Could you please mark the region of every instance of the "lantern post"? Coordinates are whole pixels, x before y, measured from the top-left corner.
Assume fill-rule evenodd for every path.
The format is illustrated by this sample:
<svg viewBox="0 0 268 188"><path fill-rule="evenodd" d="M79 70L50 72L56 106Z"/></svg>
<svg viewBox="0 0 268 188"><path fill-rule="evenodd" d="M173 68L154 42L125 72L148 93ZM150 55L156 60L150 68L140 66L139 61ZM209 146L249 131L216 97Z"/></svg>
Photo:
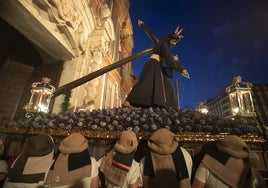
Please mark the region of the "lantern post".
<svg viewBox="0 0 268 188"><path fill-rule="evenodd" d="M256 116L252 96L252 92L251 87L252 89L252 84L249 82L242 82L242 80L241 76L235 76L232 81L232 85L231 85L226 88L226 92L228 93L230 102L231 111L231 115L234 116L238 115L245 116Z"/></svg>
<svg viewBox="0 0 268 188"><path fill-rule="evenodd" d="M24 109L28 112L39 112L48 113L49 111L49 106L54 90L55 92L55 87L50 84L51 79L47 78L48 77L43 77L41 82L35 82L32 84L31 95L29 102L25 105Z"/></svg>

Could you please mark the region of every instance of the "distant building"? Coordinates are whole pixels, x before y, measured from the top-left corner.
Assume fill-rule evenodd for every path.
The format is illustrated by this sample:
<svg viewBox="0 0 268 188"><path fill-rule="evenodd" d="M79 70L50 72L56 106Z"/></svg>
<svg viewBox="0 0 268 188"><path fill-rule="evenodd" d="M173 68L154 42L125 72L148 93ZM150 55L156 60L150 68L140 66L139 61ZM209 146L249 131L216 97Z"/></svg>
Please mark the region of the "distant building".
<svg viewBox="0 0 268 188"><path fill-rule="evenodd" d="M222 92L217 96L213 98L208 99L205 103L208 109L208 113L223 117L227 117L231 115L231 110L230 106L229 97L226 92Z"/></svg>
<svg viewBox="0 0 268 188"><path fill-rule="evenodd" d="M248 88L234 87L234 90L232 90L232 93L224 92L221 93L217 96L213 98L207 100L204 104L207 108L209 114L211 114L227 118L235 117L233 116L238 115L249 117L250 116L257 117L259 121L264 132L268 135L268 84L261 85L259 84L255 84Z"/></svg>
<svg viewBox="0 0 268 188"><path fill-rule="evenodd" d="M235 115L250 116L257 116L263 125L268 126L268 84L260 85L262 84L252 84L252 86L249 82L240 82L238 86L234 84L226 88L226 90L215 97L207 100L204 104L208 109L208 113L216 115L223 117L231 117ZM241 83L244 85L245 86L241 86Z"/></svg>
<svg viewBox="0 0 268 188"><path fill-rule="evenodd" d="M235 115L250 116L257 116L263 125L268 126L268 84L260 85L262 84L253 84L249 87L243 87L239 86L231 85L231 87L227 87L227 91L229 88L229 93L225 91L221 93L217 96L213 98L207 100L204 104L208 109L208 113L216 115L223 117L231 117ZM245 84L250 84L249 82Z"/></svg>

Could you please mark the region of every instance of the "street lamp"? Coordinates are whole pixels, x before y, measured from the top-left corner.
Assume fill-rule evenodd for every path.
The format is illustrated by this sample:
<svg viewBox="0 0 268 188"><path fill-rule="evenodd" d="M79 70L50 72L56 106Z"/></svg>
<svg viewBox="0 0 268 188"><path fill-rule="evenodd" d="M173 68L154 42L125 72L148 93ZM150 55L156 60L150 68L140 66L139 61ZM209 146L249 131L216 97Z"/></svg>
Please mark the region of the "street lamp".
<svg viewBox="0 0 268 188"><path fill-rule="evenodd" d="M51 79L47 78L48 77L43 77L41 82L36 82L32 83L31 96L30 100L29 101L25 106L24 109L28 112L41 112L48 113L49 109L49 106L53 92L55 91L55 87L50 84Z"/></svg>
<svg viewBox="0 0 268 188"><path fill-rule="evenodd" d="M242 77L240 76L235 76L232 81L232 85L231 85L226 88L226 92L229 94L229 98L230 102L232 116L238 115L245 116L256 116L253 103L251 91L252 84L248 82L242 82Z"/></svg>

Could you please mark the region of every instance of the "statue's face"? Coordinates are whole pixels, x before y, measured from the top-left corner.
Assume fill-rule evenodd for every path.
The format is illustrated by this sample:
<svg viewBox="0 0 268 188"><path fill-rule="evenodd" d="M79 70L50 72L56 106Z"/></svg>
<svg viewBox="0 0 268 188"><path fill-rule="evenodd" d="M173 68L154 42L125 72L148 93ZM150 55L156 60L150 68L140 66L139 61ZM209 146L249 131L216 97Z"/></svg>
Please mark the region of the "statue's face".
<svg viewBox="0 0 268 188"><path fill-rule="evenodd" d="M175 46L177 44L178 40L174 39L171 39L169 42L171 46Z"/></svg>

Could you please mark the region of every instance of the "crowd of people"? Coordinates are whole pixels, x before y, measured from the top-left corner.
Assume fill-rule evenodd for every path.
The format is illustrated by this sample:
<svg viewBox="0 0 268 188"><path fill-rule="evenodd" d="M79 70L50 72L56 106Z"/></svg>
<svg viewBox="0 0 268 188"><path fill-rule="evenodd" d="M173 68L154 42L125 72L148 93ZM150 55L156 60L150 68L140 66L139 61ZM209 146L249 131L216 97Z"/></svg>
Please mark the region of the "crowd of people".
<svg viewBox="0 0 268 188"><path fill-rule="evenodd" d="M253 169L250 162L250 151L248 146L240 137L233 135L228 136L221 140L213 142L197 160L184 148L180 146L177 136L169 130L164 128L160 128L151 134L147 141L146 146L140 147L141 142L138 138L135 132L130 130L122 131L110 151L106 152L100 159L96 159L89 153L89 142L81 133L77 132L71 134L63 139L56 150L53 138L47 134L42 134L29 137L25 148L19 156L9 165L2 158L0 165L0 180L3 188L43 188L47 187L62 188L161 188L165 187L174 188L199 188L203 187L214 188L243 188L247 187L258 188L265 188L266 186L264 181ZM1 149L4 146L0 139Z"/></svg>

